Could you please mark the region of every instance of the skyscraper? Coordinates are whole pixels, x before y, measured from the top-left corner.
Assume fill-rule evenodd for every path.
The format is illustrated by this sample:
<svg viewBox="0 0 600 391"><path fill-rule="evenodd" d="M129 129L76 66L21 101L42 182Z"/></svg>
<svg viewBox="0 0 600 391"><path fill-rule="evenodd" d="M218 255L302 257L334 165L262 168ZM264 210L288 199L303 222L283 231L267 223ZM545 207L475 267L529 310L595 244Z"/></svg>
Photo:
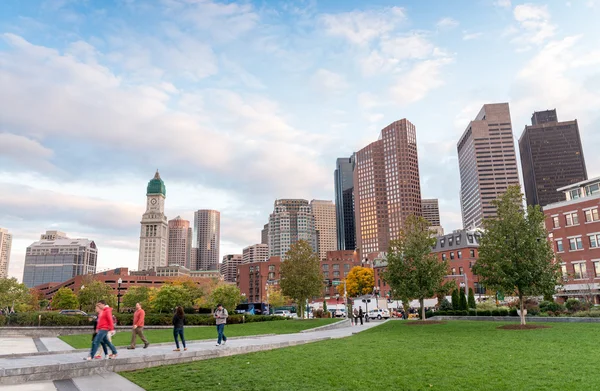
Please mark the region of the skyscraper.
<svg viewBox="0 0 600 391"><path fill-rule="evenodd" d="M12 240L12 236L7 229L0 228L0 279L8 277L8 271L11 253Z"/></svg>
<svg viewBox="0 0 600 391"><path fill-rule="evenodd" d="M587 173L578 126L577 120L558 122L556 109L532 113L532 126L526 126L524 131L519 140L519 146L527 204L544 206L564 200L563 196L557 189L576 183L587 180Z"/></svg>
<svg viewBox="0 0 600 391"><path fill-rule="evenodd" d="M98 250L93 240L85 239L69 239L63 232L60 238L52 239L43 239L48 236L48 233L41 235L41 240L33 243L27 248L23 276L23 283L29 288L42 284L52 282L63 282L78 275L94 274L96 271Z"/></svg>
<svg viewBox="0 0 600 391"><path fill-rule="evenodd" d="M278 256L283 258L292 245L301 240L309 242L314 251L318 253L317 235L314 218L308 201L301 199L281 199L275 201L273 213L269 216L269 250L270 256Z"/></svg>
<svg viewBox="0 0 600 391"><path fill-rule="evenodd" d="M354 187L356 234L357 246L363 254L388 251L389 241L398 237L407 217L411 215L422 216L421 196L415 126L406 119L402 119L393 123L382 129L379 139L356 153L356 164L354 172Z"/></svg>
<svg viewBox="0 0 600 391"><path fill-rule="evenodd" d="M192 230L190 227L190 222L181 218L179 215L176 218L168 222L169 233L168 250L168 265L178 265L183 266L189 269L190 267L192 239Z"/></svg>
<svg viewBox="0 0 600 391"><path fill-rule="evenodd" d="M319 254L319 258L323 260L327 258L327 252L337 250L336 229L336 206L332 201L312 200L310 204L315 223L315 228L317 232L317 243Z"/></svg>
<svg viewBox="0 0 600 391"><path fill-rule="evenodd" d="M508 103L485 104L475 119L470 122L457 145L461 185L461 202L463 225L466 230L480 227L484 218L496 216L496 208L490 203L503 194L510 185L518 185L519 181L509 107Z"/></svg>
<svg viewBox="0 0 600 391"><path fill-rule="evenodd" d="M268 222L267 225L266 223L261 231L261 244L265 244L268 245L268 233L269 229Z"/></svg>
<svg viewBox="0 0 600 391"><path fill-rule="evenodd" d="M219 269L220 273L223 277L224 281L234 283L236 282L237 272L238 266L242 264L242 254L228 254L223 257L222 261L219 265Z"/></svg>
<svg viewBox="0 0 600 391"><path fill-rule="evenodd" d="M440 221L439 204L438 199L422 199L422 210L423 216L430 224L430 226L441 226Z"/></svg>
<svg viewBox="0 0 600 391"><path fill-rule="evenodd" d="M168 244L168 225L167 218L164 213L164 204L166 196L166 187L157 170L153 179L149 181L147 188L147 208L142 218L141 223L140 244L139 253L138 270L147 270L162 266L167 266Z"/></svg>
<svg viewBox="0 0 600 391"><path fill-rule="evenodd" d="M335 194L336 218L337 244L339 250L354 250L356 247L355 217L354 198L353 191L354 187L353 174L355 162L355 156L353 155L349 158L338 158L336 164L336 169L334 172Z"/></svg>
<svg viewBox="0 0 600 391"><path fill-rule="evenodd" d="M217 270L219 262L220 236L220 212L213 210L197 210L194 216L194 228L196 233L197 257L192 264L191 270Z"/></svg>
<svg viewBox="0 0 600 391"><path fill-rule="evenodd" d="M269 248L267 244L256 244L247 247L243 249L243 255L242 253L243 263L262 262L268 260L269 256Z"/></svg>

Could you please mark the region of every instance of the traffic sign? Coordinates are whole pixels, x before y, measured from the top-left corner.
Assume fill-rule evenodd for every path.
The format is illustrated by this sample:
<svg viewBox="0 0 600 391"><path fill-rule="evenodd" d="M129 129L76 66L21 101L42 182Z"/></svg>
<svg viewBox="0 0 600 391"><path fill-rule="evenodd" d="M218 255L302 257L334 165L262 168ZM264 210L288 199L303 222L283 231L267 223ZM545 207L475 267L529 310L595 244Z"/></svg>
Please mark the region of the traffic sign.
<svg viewBox="0 0 600 391"><path fill-rule="evenodd" d="M339 281L333 281L333 286L337 286L341 284L343 282Z"/></svg>

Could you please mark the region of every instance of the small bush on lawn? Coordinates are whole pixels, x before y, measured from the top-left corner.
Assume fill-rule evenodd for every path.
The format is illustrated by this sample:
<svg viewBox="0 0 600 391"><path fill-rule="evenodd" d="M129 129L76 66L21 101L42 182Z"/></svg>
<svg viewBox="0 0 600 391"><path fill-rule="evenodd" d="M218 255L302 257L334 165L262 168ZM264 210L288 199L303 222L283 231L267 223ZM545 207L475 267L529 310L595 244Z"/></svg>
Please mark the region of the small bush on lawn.
<svg viewBox="0 0 600 391"><path fill-rule="evenodd" d="M518 313L516 308L511 308L509 311L509 316L516 316L514 317L518 316Z"/></svg>
<svg viewBox="0 0 600 391"><path fill-rule="evenodd" d="M499 309L498 312L499 312L499 316L508 316L509 314L509 310L504 308L503 309Z"/></svg>
<svg viewBox="0 0 600 391"><path fill-rule="evenodd" d="M492 315L490 310L478 310L477 312L477 316L490 316Z"/></svg>
<svg viewBox="0 0 600 391"><path fill-rule="evenodd" d="M565 310L565 306L559 303L558 303L551 301L543 301L539 304L539 308L541 312L550 312L557 313L564 312Z"/></svg>
<svg viewBox="0 0 600 391"><path fill-rule="evenodd" d="M471 309L468 311L468 315L471 316L477 316L477 311L475 309Z"/></svg>
<svg viewBox="0 0 600 391"><path fill-rule="evenodd" d="M491 315L494 316L500 316L500 314L499 310L495 309L491 311Z"/></svg>
<svg viewBox="0 0 600 391"><path fill-rule="evenodd" d="M572 314L572 316L577 317L600 317L600 311L579 311Z"/></svg>
<svg viewBox="0 0 600 391"><path fill-rule="evenodd" d="M582 302L577 299L568 299L566 303L566 307L568 311L573 313L576 312L583 311L587 311L589 308L589 304L584 302Z"/></svg>
<svg viewBox="0 0 600 391"><path fill-rule="evenodd" d="M426 311L425 315L427 320L429 318L430 318L439 314L439 310L438 312L429 311Z"/></svg>

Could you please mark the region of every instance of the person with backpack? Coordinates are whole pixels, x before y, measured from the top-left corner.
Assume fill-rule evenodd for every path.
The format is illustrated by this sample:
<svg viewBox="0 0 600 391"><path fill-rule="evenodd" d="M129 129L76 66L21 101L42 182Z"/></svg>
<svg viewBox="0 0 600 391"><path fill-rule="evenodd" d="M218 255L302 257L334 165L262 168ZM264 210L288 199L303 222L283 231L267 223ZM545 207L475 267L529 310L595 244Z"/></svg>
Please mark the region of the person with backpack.
<svg viewBox="0 0 600 391"><path fill-rule="evenodd" d="M216 321L218 336L217 346L221 346L221 341L224 346L226 344L227 338L224 334L224 329L228 315L227 309L223 308L222 304L218 304L214 314Z"/></svg>
<svg viewBox="0 0 600 391"><path fill-rule="evenodd" d="M176 345L176 349L173 350L179 353L180 349L178 340L180 337L183 347L184 351L188 351L187 350L186 344L184 336L184 329L185 317L183 309L180 305L176 309L172 322L174 327L173 329L173 333Z"/></svg>

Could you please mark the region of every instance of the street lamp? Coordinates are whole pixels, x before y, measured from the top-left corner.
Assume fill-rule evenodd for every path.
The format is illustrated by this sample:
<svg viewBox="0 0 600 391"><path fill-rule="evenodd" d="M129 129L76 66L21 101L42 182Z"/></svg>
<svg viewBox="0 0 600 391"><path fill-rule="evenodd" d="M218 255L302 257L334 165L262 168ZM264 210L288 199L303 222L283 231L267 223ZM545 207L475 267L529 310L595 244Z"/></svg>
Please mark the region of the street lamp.
<svg viewBox="0 0 600 391"><path fill-rule="evenodd" d="M118 304L117 313L120 313L120 299L121 295L120 291L121 291L122 278L119 278L117 282L118 282L118 289L117 287L118 292L117 296L118 300Z"/></svg>
<svg viewBox="0 0 600 391"><path fill-rule="evenodd" d="M85 287L86 286L82 284L80 288L80 291L84 289ZM82 310L82 305L80 301L80 306L79 310Z"/></svg>

